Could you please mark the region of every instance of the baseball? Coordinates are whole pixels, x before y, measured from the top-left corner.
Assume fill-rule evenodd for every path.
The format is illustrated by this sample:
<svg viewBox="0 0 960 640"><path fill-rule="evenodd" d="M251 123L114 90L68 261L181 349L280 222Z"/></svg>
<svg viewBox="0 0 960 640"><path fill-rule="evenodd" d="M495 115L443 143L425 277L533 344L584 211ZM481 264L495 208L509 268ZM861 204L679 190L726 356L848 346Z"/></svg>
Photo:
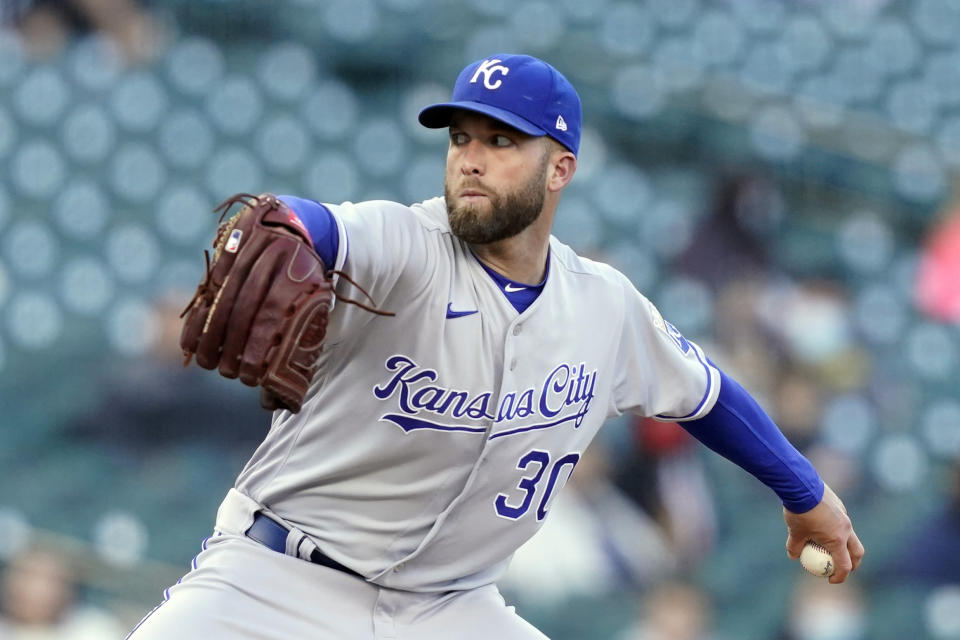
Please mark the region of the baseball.
<svg viewBox="0 0 960 640"><path fill-rule="evenodd" d="M834 574L835 565L832 557L824 547L812 541L808 541L801 552L800 557L801 564L806 571L818 577L830 577Z"/></svg>

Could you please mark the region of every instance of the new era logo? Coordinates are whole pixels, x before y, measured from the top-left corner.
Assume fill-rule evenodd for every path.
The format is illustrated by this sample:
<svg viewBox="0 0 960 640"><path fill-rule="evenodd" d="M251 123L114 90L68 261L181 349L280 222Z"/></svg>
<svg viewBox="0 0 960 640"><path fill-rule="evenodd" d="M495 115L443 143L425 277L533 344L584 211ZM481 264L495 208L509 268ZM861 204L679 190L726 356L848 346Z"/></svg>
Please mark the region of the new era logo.
<svg viewBox="0 0 960 640"><path fill-rule="evenodd" d="M567 125L562 116L563 115L558 115L555 126L556 129L562 131L567 131Z"/></svg>

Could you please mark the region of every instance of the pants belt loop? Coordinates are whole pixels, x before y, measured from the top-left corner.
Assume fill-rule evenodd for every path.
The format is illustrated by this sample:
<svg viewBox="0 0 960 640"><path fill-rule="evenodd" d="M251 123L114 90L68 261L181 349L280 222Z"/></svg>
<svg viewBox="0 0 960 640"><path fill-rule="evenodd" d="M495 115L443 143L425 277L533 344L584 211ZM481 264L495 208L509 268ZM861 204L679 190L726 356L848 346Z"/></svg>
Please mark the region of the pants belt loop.
<svg viewBox="0 0 960 640"><path fill-rule="evenodd" d="M311 554L318 549L317 545L301 530L295 527L291 527L286 539L286 546L285 551L286 555L296 557L311 562Z"/></svg>

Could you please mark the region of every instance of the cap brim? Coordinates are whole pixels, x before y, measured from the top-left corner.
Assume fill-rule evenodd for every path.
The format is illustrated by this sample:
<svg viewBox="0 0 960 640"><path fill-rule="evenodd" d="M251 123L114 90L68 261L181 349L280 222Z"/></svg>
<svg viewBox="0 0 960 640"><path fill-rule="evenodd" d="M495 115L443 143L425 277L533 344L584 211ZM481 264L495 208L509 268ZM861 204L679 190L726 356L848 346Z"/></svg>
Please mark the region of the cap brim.
<svg viewBox="0 0 960 640"><path fill-rule="evenodd" d="M509 111L493 106L481 103L469 101L440 103L426 107L419 112L418 121L427 128L443 128L449 126L454 112L460 110L464 110L483 114L495 119L531 136L545 136L547 132L523 118Z"/></svg>

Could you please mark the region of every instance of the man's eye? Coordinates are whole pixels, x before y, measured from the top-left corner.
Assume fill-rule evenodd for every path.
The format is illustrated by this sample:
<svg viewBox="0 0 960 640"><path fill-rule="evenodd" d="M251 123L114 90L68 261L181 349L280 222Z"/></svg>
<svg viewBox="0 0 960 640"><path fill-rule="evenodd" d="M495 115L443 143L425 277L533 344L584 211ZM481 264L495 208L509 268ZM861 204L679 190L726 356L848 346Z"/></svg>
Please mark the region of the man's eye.
<svg viewBox="0 0 960 640"><path fill-rule="evenodd" d="M506 147L512 145L512 140L504 135L496 135L493 139L494 145L500 147Z"/></svg>
<svg viewBox="0 0 960 640"><path fill-rule="evenodd" d="M466 134L460 132L450 133L451 142L455 145L459 145L466 142L467 138Z"/></svg>

